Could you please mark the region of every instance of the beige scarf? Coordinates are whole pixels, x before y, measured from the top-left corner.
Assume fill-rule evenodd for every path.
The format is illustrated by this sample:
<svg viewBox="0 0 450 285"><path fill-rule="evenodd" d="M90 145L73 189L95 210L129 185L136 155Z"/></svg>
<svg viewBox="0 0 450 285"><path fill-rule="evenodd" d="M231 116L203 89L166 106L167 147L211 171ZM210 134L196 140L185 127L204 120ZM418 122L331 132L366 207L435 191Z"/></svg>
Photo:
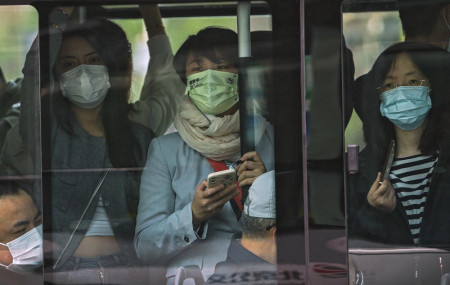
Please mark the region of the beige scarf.
<svg viewBox="0 0 450 285"><path fill-rule="evenodd" d="M213 160L219 161L223 160L232 161L236 161L240 159L240 135L239 112L235 112L235 114L222 117L218 117L211 115L203 115L191 101L188 96L185 96L180 106L180 108L175 118L175 126L183 140L192 148L204 156Z"/></svg>

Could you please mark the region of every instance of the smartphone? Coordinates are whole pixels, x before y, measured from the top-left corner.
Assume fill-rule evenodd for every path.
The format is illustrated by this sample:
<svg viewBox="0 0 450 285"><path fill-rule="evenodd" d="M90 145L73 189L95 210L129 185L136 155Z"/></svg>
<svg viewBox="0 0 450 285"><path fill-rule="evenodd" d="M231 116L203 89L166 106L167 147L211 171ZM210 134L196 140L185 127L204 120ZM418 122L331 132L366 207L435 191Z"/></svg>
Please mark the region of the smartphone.
<svg viewBox="0 0 450 285"><path fill-rule="evenodd" d="M382 174L383 174L382 179L380 182L380 186L381 185L383 181L389 177L389 175L394 158L395 154L395 149L396 145L395 140L391 140L391 142L387 153L385 162Z"/></svg>
<svg viewBox="0 0 450 285"><path fill-rule="evenodd" d="M207 178L207 188L210 188L223 184L226 186L231 185L231 184L236 182L237 181L237 177L236 172L234 169L229 169L225 170L212 173L209 174Z"/></svg>

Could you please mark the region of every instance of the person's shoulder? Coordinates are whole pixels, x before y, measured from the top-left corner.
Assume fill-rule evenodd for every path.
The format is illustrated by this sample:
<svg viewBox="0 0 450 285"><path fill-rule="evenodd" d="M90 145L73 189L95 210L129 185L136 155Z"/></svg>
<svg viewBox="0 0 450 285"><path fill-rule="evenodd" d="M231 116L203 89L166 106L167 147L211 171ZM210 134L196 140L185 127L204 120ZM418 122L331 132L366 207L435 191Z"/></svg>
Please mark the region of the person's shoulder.
<svg viewBox="0 0 450 285"><path fill-rule="evenodd" d="M162 143L171 143L180 144L184 143L184 142L178 132L174 132L172 133L166 134L158 137L157 139Z"/></svg>
<svg viewBox="0 0 450 285"><path fill-rule="evenodd" d="M130 126L131 132L139 139L137 140L143 139L147 141L148 141L156 137L156 136L153 131L149 128L141 124L131 121L130 122Z"/></svg>
<svg viewBox="0 0 450 285"><path fill-rule="evenodd" d="M230 284L231 278L239 269L238 265L232 262L226 261L224 261L217 264L213 275L210 276L207 280L205 284Z"/></svg>
<svg viewBox="0 0 450 285"><path fill-rule="evenodd" d="M268 122L267 126L266 124L265 134L271 138L275 137L274 136L274 127L272 123L270 122Z"/></svg>
<svg viewBox="0 0 450 285"><path fill-rule="evenodd" d="M363 81L368 79L369 73L369 72L366 73L361 75L355 80L358 81Z"/></svg>
<svg viewBox="0 0 450 285"><path fill-rule="evenodd" d="M157 143L164 152L171 153L175 152L175 150L188 145L186 145L186 144L181 137L178 132L168 134L164 135L155 138L153 143Z"/></svg>
<svg viewBox="0 0 450 285"><path fill-rule="evenodd" d="M443 164L450 164L450 138L444 137L439 144L439 151L438 153L441 166Z"/></svg>

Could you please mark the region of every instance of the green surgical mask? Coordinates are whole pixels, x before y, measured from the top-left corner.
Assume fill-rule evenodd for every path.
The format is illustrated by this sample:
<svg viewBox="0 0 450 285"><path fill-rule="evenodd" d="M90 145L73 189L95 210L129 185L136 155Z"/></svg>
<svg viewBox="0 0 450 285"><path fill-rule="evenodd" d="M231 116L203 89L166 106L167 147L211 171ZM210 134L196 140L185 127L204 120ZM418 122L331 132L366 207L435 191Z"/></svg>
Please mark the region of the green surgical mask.
<svg viewBox="0 0 450 285"><path fill-rule="evenodd" d="M217 115L226 111L239 101L238 88L238 75L233 73L208 69L208 70L191 75L187 77L187 83L186 92L194 103L204 114Z"/></svg>

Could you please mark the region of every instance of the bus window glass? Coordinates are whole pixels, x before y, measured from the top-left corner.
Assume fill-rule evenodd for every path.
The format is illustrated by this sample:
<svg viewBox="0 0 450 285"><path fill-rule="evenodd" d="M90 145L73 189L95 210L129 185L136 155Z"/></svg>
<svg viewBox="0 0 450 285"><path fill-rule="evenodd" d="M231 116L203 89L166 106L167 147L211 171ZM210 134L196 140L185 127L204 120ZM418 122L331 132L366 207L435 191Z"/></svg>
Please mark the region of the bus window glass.
<svg viewBox="0 0 450 285"><path fill-rule="evenodd" d="M355 71L354 78L357 79L368 72L371 68L373 63L378 55L389 46L403 39L400 20L397 11L378 11L374 12L347 12L342 14L343 25L343 29L346 45L352 51ZM345 137L346 145L351 144L359 145L362 149L365 145L362 133L362 123L359 117L362 111L357 108L359 102L355 96L354 103L356 107L345 130Z"/></svg>
<svg viewBox="0 0 450 285"><path fill-rule="evenodd" d="M41 112L36 111L20 118L20 129L10 139L20 139L34 132L33 115L40 116L43 131L26 145L37 153L42 152L44 218L44 235L48 241L44 246L44 275L47 282L58 284L100 283L139 284L162 284L180 277L179 267L184 267L195 276L208 282L217 282L217 278L260 278L261 273L271 280L276 280L274 133L270 107L273 71L271 17L265 4L259 1L255 4L266 8L250 17L252 59L241 60L238 53L236 3L228 4L218 3L183 5L133 5L56 7L41 15L42 22L49 24L40 32L39 44L31 47L25 66L41 59L41 74L30 74L32 80L40 79L41 90L34 84L22 97L22 108L34 108L40 104ZM232 254L249 258L236 273L226 260ZM177 9L187 9L189 17L171 18L171 13ZM251 128L241 127L240 118L250 121ZM245 265L255 261L262 264L253 270ZM215 8L233 12L206 14ZM203 16L192 16L197 8L203 9ZM259 245L265 245L264 252L253 251ZM247 140L246 151L241 150L241 141ZM246 101L245 111L240 110L240 102ZM34 162L32 152L26 158ZM35 143L42 139L42 148Z"/></svg>
<svg viewBox="0 0 450 285"><path fill-rule="evenodd" d="M348 104L343 104L341 88L341 56L341 41L340 20L335 13L340 10L340 3L334 3L323 1L313 1L305 5L305 89L305 102L307 137L307 155L308 225L309 250L308 256L311 268L309 278L320 284L333 284L326 279L333 275L333 279L336 284L346 283L346 268L344 186L344 182L342 174L343 160L342 150L343 140L343 122L346 118L343 114L342 109L348 110ZM327 273L323 272L324 267L332 269ZM322 9L326 4L328 9Z"/></svg>
<svg viewBox="0 0 450 285"><path fill-rule="evenodd" d="M19 114L23 109L21 105L21 90L39 82L37 77L26 81L22 73L26 55L37 33L38 25L38 13L32 6L0 6L0 13L0 135L0 145L3 149L0 158L0 279L6 284L31 284L42 283L42 225L41 182L40 153L35 153L33 157L23 155L31 150L24 145L24 141L12 141L5 139L8 132L18 132ZM39 65L37 61L25 67L24 72L38 74ZM27 134L27 139L34 139L33 135L40 132L39 123L32 123L33 134ZM38 118L37 109L32 109L29 114ZM35 98L39 98L39 90L36 90Z"/></svg>
<svg viewBox="0 0 450 285"><path fill-rule="evenodd" d="M447 278L449 257L448 250L450 241L445 235L449 229L446 222L440 218L448 215L447 181L449 177L447 151L448 99L446 95L449 85L447 76L450 66L450 56L447 50L449 33L447 13L448 4L443 1L424 2L414 1L397 1L383 4L349 1L343 5L343 32L347 46L352 51L355 66L354 85L344 91L346 97L353 101L354 110L353 117L346 130L346 145L359 145L358 169L354 169L347 175L347 209L349 268L350 284L380 284L391 283L394 279L396 284L429 283L439 283ZM346 73L343 77L351 78L352 74Z"/></svg>

